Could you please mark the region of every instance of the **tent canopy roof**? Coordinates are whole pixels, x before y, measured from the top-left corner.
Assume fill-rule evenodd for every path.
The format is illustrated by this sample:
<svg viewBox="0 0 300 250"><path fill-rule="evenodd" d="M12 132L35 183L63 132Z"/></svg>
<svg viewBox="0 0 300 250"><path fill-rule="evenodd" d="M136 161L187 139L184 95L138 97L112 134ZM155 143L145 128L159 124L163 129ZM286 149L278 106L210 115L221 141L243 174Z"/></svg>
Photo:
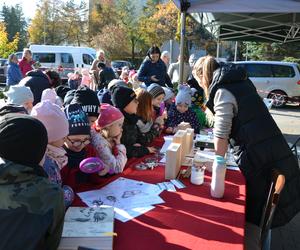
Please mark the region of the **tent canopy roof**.
<svg viewBox="0 0 300 250"><path fill-rule="evenodd" d="M231 0L193 0L181 1L173 0L176 5L179 9L187 3L191 4L190 5L187 12L192 14L196 21L202 23L208 30L212 31L217 38L223 40L227 40L260 41L283 42L291 42L300 41L300 13L295 13L295 10L300 11L300 0L253 0L249 1Z"/></svg>

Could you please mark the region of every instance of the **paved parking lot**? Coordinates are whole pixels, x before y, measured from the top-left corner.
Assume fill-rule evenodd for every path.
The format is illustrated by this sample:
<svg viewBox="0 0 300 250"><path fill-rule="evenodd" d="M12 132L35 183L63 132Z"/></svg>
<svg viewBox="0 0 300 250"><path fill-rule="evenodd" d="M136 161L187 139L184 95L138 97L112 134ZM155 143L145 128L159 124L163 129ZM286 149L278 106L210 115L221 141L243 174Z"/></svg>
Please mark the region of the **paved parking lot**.
<svg viewBox="0 0 300 250"><path fill-rule="evenodd" d="M270 113L271 113L274 119L279 127L283 133L286 139L290 144L294 143L296 139L300 136L300 106L287 105L286 107L279 109L271 109ZM300 213L290 226L288 233L284 233L279 230L281 229L274 229L272 232L272 241L271 250L300 250Z"/></svg>

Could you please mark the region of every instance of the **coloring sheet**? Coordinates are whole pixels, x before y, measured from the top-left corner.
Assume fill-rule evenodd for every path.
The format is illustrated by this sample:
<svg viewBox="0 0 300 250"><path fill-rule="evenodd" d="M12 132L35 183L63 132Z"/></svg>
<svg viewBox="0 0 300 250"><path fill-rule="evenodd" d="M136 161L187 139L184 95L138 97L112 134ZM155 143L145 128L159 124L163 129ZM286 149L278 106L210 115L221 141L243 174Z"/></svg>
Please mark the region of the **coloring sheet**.
<svg viewBox="0 0 300 250"><path fill-rule="evenodd" d="M102 204L113 206L120 209L126 209L147 207L151 205L163 203L165 202L158 195L162 192L157 185L142 182L121 177L104 187L98 190L94 190L80 193L77 193L84 203L85 203L90 207L104 205Z"/></svg>
<svg viewBox="0 0 300 250"><path fill-rule="evenodd" d="M102 206L100 207L71 207L66 211L64 226L63 230L62 237L95 237L104 236L108 233L113 233L114 211L113 207L109 206Z"/></svg>

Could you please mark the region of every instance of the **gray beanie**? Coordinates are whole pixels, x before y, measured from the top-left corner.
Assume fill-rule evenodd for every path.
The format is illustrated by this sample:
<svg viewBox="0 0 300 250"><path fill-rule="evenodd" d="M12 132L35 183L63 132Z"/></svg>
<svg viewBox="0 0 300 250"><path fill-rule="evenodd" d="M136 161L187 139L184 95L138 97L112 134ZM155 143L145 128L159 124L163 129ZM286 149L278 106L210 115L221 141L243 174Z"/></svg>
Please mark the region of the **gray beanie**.
<svg viewBox="0 0 300 250"><path fill-rule="evenodd" d="M152 96L154 98L159 97L157 96L164 94L162 95L166 95L163 88L159 85L155 83L152 83L147 89L147 90Z"/></svg>
<svg viewBox="0 0 300 250"><path fill-rule="evenodd" d="M176 105L181 104L183 103L189 105L187 106L191 106L192 93L191 89L188 85L184 85L180 84L178 90L179 90L175 100L175 103Z"/></svg>

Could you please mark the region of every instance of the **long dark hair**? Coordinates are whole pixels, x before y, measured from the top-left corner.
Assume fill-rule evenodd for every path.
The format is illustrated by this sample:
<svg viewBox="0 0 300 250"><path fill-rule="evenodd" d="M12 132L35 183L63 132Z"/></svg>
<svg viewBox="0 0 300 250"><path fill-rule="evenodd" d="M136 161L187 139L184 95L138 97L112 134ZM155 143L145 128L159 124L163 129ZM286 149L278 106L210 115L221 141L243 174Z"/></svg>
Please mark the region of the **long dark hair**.
<svg viewBox="0 0 300 250"><path fill-rule="evenodd" d="M159 54L159 57L161 57L161 52L159 48L160 47L154 46L153 46L148 50L147 55L151 61L151 56L149 55L154 54Z"/></svg>

